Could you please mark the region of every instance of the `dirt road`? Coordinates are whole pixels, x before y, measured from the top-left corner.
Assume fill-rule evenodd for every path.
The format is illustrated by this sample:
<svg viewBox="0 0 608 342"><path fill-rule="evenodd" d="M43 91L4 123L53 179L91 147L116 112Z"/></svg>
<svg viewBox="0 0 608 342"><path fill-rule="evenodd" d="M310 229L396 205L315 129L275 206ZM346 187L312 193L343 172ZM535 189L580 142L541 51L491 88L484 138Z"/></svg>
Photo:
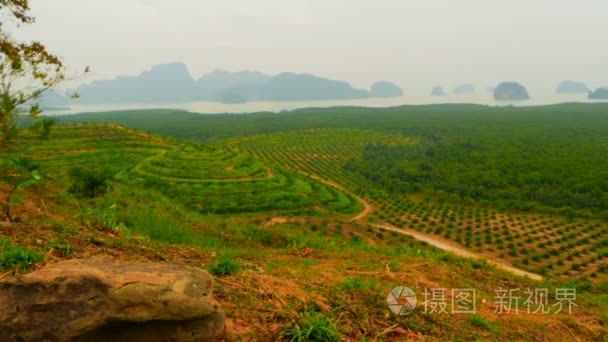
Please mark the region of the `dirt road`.
<svg viewBox="0 0 608 342"><path fill-rule="evenodd" d="M437 237L426 234L407 228L401 228L386 224L372 224L372 226L385 230L392 231L415 238L416 240L423 241L430 245L445 251L450 252L458 256L472 259L485 260L490 264L499 269L509 272L518 276L527 277L533 280L539 281L544 280L542 276L513 266L505 262L490 259L482 255L468 250L456 244ZM364 199L345 189L339 184L322 178L317 175L300 173L320 182L338 189L348 194L356 199L364 206L365 209L349 220L350 222L357 221L361 221L368 217L373 211L373 206Z"/></svg>
<svg viewBox="0 0 608 342"><path fill-rule="evenodd" d="M417 240L426 242L426 243L435 247L462 257L474 259L485 260L490 264L497 268L522 277L527 277L533 280L539 281L543 280L543 276L520 269L509 264L508 263L490 259L480 254L468 250L457 245L439 238L410 229L404 228L399 228L391 225L383 224L372 224L372 226L385 230L392 231L415 238Z"/></svg>
<svg viewBox="0 0 608 342"><path fill-rule="evenodd" d="M353 217L349 219L349 222L359 221L364 219L371 215L373 211L373 206L365 200L357 195L347 190L341 185L331 181L324 179L317 175L313 174L308 174L301 172L297 172L302 175L308 177L335 188L349 195L354 198L358 201L364 206L363 210Z"/></svg>

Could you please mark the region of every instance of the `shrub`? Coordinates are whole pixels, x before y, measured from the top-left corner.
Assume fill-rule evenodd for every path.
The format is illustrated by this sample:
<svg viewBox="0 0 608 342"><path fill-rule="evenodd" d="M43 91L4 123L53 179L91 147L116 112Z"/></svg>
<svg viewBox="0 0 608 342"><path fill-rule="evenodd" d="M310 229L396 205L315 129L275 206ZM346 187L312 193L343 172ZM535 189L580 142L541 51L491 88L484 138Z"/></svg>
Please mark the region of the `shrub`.
<svg viewBox="0 0 608 342"><path fill-rule="evenodd" d="M265 246L273 247L277 248L281 248L285 247L289 245L289 239L284 230L279 229L272 227L267 228L253 227L249 227L245 232L245 234L253 239L253 240L258 241Z"/></svg>
<svg viewBox="0 0 608 342"><path fill-rule="evenodd" d="M94 171L88 170L81 168L75 168L70 171L70 176L75 180L68 190L68 192L76 196L86 198L93 198L105 194L109 189L109 182L113 175L108 170Z"/></svg>
<svg viewBox="0 0 608 342"><path fill-rule="evenodd" d="M309 341L313 342L320 341L326 342L337 341L339 340L339 333L335 324L331 318L316 312L310 312L306 313L303 313L297 323L281 332L281 337L286 338L293 342L305 342Z"/></svg>
<svg viewBox="0 0 608 342"><path fill-rule="evenodd" d="M42 254L35 250L25 248L19 245L10 243L5 237L0 240L0 269L4 270L16 268L21 271L27 271L30 267L43 260Z"/></svg>
<svg viewBox="0 0 608 342"><path fill-rule="evenodd" d="M216 276L221 276L230 275L236 273L240 269L240 265L234 260L230 257L224 256L215 264L209 266L209 272Z"/></svg>

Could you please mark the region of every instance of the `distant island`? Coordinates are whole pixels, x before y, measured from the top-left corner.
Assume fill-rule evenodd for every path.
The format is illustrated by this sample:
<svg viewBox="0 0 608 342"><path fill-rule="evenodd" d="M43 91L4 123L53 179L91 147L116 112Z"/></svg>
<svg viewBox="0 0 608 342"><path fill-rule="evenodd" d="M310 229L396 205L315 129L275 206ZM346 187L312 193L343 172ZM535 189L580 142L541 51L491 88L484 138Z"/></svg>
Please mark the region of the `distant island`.
<svg viewBox="0 0 608 342"><path fill-rule="evenodd" d="M266 82L260 85L254 86L238 86L229 88L221 91L218 97L212 97L211 99L226 103L235 99L246 102L253 101L297 101L368 98L370 95L368 91L354 88L346 82L330 80L323 78L307 74L283 73L272 77Z"/></svg>
<svg viewBox="0 0 608 342"><path fill-rule="evenodd" d="M80 97L77 103L92 104L123 103L169 103L193 101L210 101L231 104L245 103L252 101L294 101L352 99L362 99L372 97L395 97L403 95L402 89L392 83L385 81L375 83L370 90L353 88L348 82L327 79L313 75L292 73L287 72L272 76L255 71L247 71L233 72L217 70L203 76L196 80L192 77L184 63L172 63L157 65L137 76L121 76L111 80L98 80L82 86L76 90Z"/></svg>
<svg viewBox="0 0 608 342"><path fill-rule="evenodd" d="M561 82L558 86L555 93L562 94L587 93L589 92L589 88L582 82L579 82L570 80L566 80Z"/></svg>
<svg viewBox="0 0 608 342"><path fill-rule="evenodd" d="M589 92L588 98L590 99L599 100L608 100L608 87L602 87L604 88L599 88L594 91Z"/></svg>
<svg viewBox="0 0 608 342"><path fill-rule="evenodd" d="M439 86L436 86L432 88L431 92L431 96L445 96L447 95L443 87Z"/></svg>
<svg viewBox="0 0 608 342"><path fill-rule="evenodd" d="M372 97L386 98L391 97L398 97L403 96L403 90L399 87L391 82L385 81L381 81L373 84L371 88L370 95Z"/></svg>
<svg viewBox="0 0 608 342"><path fill-rule="evenodd" d="M500 101L511 101L528 100L530 97L525 87L517 82L503 82L498 85L494 90L494 99Z"/></svg>
<svg viewBox="0 0 608 342"><path fill-rule="evenodd" d="M475 93L475 87L471 84L463 84L456 86L453 91L454 94L470 94Z"/></svg>

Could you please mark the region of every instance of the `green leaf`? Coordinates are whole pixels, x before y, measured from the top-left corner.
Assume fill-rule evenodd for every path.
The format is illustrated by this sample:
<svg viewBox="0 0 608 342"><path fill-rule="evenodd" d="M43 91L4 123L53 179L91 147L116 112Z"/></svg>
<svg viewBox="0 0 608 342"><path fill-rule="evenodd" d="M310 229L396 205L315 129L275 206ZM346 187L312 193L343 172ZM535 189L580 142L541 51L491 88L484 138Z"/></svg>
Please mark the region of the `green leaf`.
<svg viewBox="0 0 608 342"><path fill-rule="evenodd" d="M21 196L18 194L14 194L8 203L10 207L18 205L22 200Z"/></svg>
<svg viewBox="0 0 608 342"><path fill-rule="evenodd" d="M42 177L38 171L34 170L33 172L32 170L31 176L35 181L39 181Z"/></svg>

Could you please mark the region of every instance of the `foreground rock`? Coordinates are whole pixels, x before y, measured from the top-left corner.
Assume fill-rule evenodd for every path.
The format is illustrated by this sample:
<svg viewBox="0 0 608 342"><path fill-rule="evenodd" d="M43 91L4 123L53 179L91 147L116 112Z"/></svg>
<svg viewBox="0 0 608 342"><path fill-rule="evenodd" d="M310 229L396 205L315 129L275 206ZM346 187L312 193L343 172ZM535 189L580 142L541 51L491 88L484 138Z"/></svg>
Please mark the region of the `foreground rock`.
<svg viewBox="0 0 608 342"><path fill-rule="evenodd" d="M498 85L494 90L494 96L495 100L504 101L524 100L528 100L530 97L525 87L519 83L513 82L503 82Z"/></svg>
<svg viewBox="0 0 608 342"><path fill-rule="evenodd" d="M41 340L58 341L74 340L81 341L210 341L224 331L224 315L216 301L212 298L213 278L206 272L198 269L173 265L153 263L117 263L96 259L83 259L67 261L51 265L15 280L0 283L0 336L7 341L37 341Z"/></svg>

